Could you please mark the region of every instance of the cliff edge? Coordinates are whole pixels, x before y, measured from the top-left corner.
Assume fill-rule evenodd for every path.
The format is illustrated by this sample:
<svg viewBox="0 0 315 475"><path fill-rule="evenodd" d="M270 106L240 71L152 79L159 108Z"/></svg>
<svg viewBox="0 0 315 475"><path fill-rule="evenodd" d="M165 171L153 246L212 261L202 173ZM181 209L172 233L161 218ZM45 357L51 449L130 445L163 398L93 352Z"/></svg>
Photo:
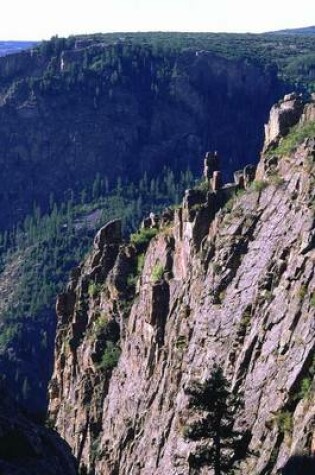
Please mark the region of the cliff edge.
<svg viewBox="0 0 315 475"><path fill-rule="evenodd" d="M58 323L55 368L50 389L50 412L58 430L71 446L85 472L91 474L187 475L192 472L188 462L197 445L184 437L185 427L193 416L185 389L194 380L205 381L215 364L221 366L234 392L244 395L244 407L236 416L235 427L244 431L242 460L237 464L241 474L265 475L278 473L293 453L311 453L314 448L314 388L315 242L314 213L315 147L314 102L304 105L298 96L292 94L274 108L266 132L266 142L256 174L252 166L236 173L234 184L222 185L217 154L206 154L204 180L198 188L187 191L181 208L166 211L160 216L150 216L128 244L122 241L119 221L111 222L98 233L92 252L81 266L74 270L66 292L59 296L57 304ZM212 473L211 468L203 468L201 474Z"/></svg>

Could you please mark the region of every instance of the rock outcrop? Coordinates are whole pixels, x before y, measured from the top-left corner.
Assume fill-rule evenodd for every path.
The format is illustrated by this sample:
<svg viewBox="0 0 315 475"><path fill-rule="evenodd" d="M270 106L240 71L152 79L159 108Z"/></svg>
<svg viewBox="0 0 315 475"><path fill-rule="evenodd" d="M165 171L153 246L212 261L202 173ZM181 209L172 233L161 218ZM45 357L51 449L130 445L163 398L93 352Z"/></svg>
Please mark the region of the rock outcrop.
<svg viewBox="0 0 315 475"><path fill-rule="evenodd" d="M235 175L235 184L212 188L209 162L201 188L187 191L183 203L166 221L150 218L129 244L121 244L113 253L111 267L101 271L111 237L107 235L102 250L95 250L75 273L66 293L59 298L57 306L59 320L56 344L56 364L51 386L50 411L59 432L69 443L88 473L101 475L189 475L189 455L196 450L196 443L185 439L185 427L194 416L184 389L194 380L205 380L215 363L221 366L234 391L243 394L245 405L236 418L235 425L249 436L243 442L243 459L239 464L240 474L275 475L293 453L311 453L315 418L314 383L315 259L314 214L315 139L310 137L298 144L290 154L277 156L277 147L272 150L274 161L267 161L271 135L267 131L267 141L255 179L252 183L254 169L249 167ZM312 114L310 105L304 108L304 114ZM281 126L276 134L289 132ZM204 468L202 474L212 473L211 469ZM304 115L301 109L295 123ZM216 162L212 174L218 171ZM102 255L94 261L98 251Z"/></svg>
<svg viewBox="0 0 315 475"><path fill-rule="evenodd" d="M70 448L60 437L56 432L30 420L27 416L22 413L5 391L1 382L0 389L0 471L1 475L72 475L77 475L77 465Z"/></svg>
<svg viewBox="0 0 315 475"><path fill-rule="evenodd" d="M265 149L272 145L277 144L280 139L288 133L290 128L298 122L302 114L304 107L303 102L301 97L295 93L292 93L285 96L284 98L271 108L269 123L265 127Z"/></svg>
<svg viewBox="0 0 315 475"><path fill-rule="evenodd" d="M297 127L296 134L304 126L313 124L315 120L315 95L313 94L309 102L304 104L300 95L294 93L290 93L272 107L270 114L269 121L265 126L265 140L263 149L256 173L256 179L260 180L266 178L267 175L277 172L278 162L277 149L287 138L289 132L293 127ZM284 162L283 160L280 166L283 167Z"/></svg>

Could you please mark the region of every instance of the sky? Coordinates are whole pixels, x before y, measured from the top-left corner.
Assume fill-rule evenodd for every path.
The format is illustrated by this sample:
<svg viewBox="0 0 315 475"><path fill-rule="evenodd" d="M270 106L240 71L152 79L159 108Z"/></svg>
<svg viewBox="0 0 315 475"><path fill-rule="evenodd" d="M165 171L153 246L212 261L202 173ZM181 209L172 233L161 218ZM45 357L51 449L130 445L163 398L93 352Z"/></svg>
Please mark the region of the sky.
<svg viewBox="0 0 315 475"><path fill-rule="evenodd" d="M315 25L315 0L300 0L292 6L284 0L101 0L0 0L0 40L36 40L49 39L52 35L67 36L74 34L80 34L101 32L168 31L257 32L271 31L281 29Z"/></svg>

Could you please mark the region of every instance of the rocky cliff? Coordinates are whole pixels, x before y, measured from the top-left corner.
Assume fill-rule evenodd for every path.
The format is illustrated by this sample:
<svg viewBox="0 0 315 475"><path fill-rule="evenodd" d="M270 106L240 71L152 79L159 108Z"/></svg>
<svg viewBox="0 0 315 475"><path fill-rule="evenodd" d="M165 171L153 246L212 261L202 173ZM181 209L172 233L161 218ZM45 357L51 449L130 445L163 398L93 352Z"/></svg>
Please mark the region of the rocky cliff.
<svg viewBox="0 0 315 475"><path fill-rule="evenodd" d="M54 372L50 389L50 413L60 434L68 441L85 472L105 475L124 474L147 475L190 474L189 457L197 445L184 437L185 427L194 416L185 390L193 380L205 381L215 364L221 366L234 391L243 395L245 405L236 418L235 427L244 430L243 458L239 465L241 474L265 475L277 473L292 453L311 453L314 448L314 331L315 299L314 250L315 148L314 103L303 105L297 95L289 95L274 108L266 132L265 147L255 176L251 166L235 174L235 184L221 186L217 154L207 154L203 181L199 188L187 191L181 207L146 219L140 232L132 236L130 243L122 243L119 221L110 222L95 238L94 249L83 264L74 270L66 292L59 296L57 304L58 323ZM212 473L210 468L204 468L202 473Z"/></svg>
<svg viewBox="0 0 315 475"><path fill-rule="evenodd" d="M33 421L23 414L6 392L1 382L0 387L0 471L1 475L40 475L44 474L51 475L75 475L77 472L76 462L71 453L70 447L64 442L56 432Z"/></svg>

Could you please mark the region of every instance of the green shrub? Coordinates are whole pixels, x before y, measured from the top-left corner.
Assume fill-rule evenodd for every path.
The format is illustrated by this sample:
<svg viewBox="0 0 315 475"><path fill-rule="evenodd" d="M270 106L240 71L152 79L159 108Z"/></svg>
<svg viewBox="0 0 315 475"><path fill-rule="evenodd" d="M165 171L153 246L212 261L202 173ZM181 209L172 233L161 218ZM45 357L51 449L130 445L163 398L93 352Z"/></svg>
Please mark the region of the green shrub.
<svg viewBox="0 0 315 475"><path fill-rule="evenodd" d="M177 339L175 345L177 349L183 349L187 347L187 341L185 336L184 335L180 335Z"/></svg>
<svg viewBox="0 0 315 475"><path fill-rule="evenodd" d="M127 287L131 289L133 289L135 286L139 277L139 276L142 272L144 265L145 255L146 254L142 253L137 256L136 261L136 269L132 269L131 273L127 276Z"/></svg>
<svg viewBox="0 0 315 475"><path fill-rule="evenodd" d="M278 171L274 170L276 171L272 171L268 176L268 179L269 183L277 187L282 185L284 183L284 179L279 175Z"/></svg>
<svg viewBox="0 0 315 475"><path fill-rule="evenodd" d="M298 295L301 300L303 300L304 299L307 293L307 286L305 285L301 285L300 290L299 288Z"/></svg>
<svg viewBox="0 0 315 475"><path fill-rule="evenodd" d="M158 230L155 228L151 228L145 229L145 228L140 230L136 233L131 234L130 239L131 243L135 245L138 248L146 248L152 238L157 234Z"/></svg>
<svg viewBox="0 0 315 475"><path fill-rule="evenodd" d="M94 439L91 445L90 452L90 456L91 460L95 463L95 461L100 460L102 456L101 443L101 439L100 435L95 439Z"/></svg>
<svg viewBox="0 0 315 475"><path fill-rule="evenodd" d="M144 267L145 257L144 253L142 253L137 256L137 274L139 275L141 274Z"/></svg>
<svg viewBox="0 0 315 475"><path fill-rule="evenodd" d="M234 195L236 199L237 198L240 198L246 194L246 190L243 188L241 188L237 190Z"/></svg>
<svg viewBox="0 0 315 475"><path fill-rule="evenodd" d="M100 363L99 366L101 370L107 371L112 370L117 365L121 352L120 348L111 341L108 341Z"/></svg>
<svg viewBox="0 0 315 475"><path fill-rule="evenodd" d="M105 329L107 327L109 320L108 316L104 313L100 313L97 319L94 324L94 331L96 336L100 335Z"/></svg>
<svg viewBox="0 0 315 475"><path fill-rule="evenodd" d="M215 262L213 264L213 270L214 274L218 275L221 274L222 270L222 266L219 264Z"/></svg>
<svg viewBox="0 0 315 475"><path fill-rule="evenodd" d="M255 191L259 192L263 191L268 185L268 182L264 180L254 180L251 185L251 188Z"/></svg>
<svg viewBox="0 0 315 475"><path fill-rule="evenodd" d="M238 333L240 336L244 336L246 333L247 329L250 324L252 316L252 309L250 308L246 308L244 312L240 321Z"/></svg>
<svg viewBox="0 0 315 475"><path fill-rule="evenodd" d="M236 200L241 198L246 192L246 190L242 189L236 190L233 194L225 204L223 208L226 212L231 212L236 201Z"/></svg>
<svg viewBox="0 0 315 475"><path fill-rule="evenodd" d="M151 281L154 283L162 279L164 272L164 267L159 263L157 263L153 268L151 276Z"/></svg>
<svg viewBox="0 0 315 475"><path fill-rule="evenodd" d="M313 391L313 383L315 372L315 357L313 357L307 370L304 377L300 380L299 385L296 392L295 399L298 400L305 399L309 399L311 395L312 397Z"/></svg>
<svg viewBox="0 0 315 475"><path fill-rule="evenodd" d="M230 198L225 204L223 208L227 213L230 213L232 211L234 204L234 196Z"/></svg>
<svg viewBox="0 0 315 475"><path fill-rule="evenodd" d="M89 297L94 298L98 296L101 292L102 288L102 286L103 285L92 282L89 285L88 289L88 293Z"/></svg>
<svg viewBox="0 0 315 475"><path fill-rule="evenodd" d="M296 147L303 142L306 138L315 136L315 121L313 122L309 122L302 126L299 124L291 128L290 133L282 139L277 147L268 154L272 155L276 154L280 156L288 155L293 152Z"/></svg>
<svg viewBox="0 0 315 475"><path fill-rule="evenodd" d="M131 274L127 276L127 286L129 289L134 288L137 282L138 276L134 274Z"/></svg>
<svg viewBox="0 0 315 475"><path fill-rule="evenodd" d="M293 426L293 415L290 411L286 410L287 411L282 411L278 412L275 416L275 421L278 428L281 433L286 434L291 434Z"/></svg>
<svg viewBox="0 0 315 475"><path fill-rule="evenodd" d="M304 377L301 382L299 391L298 395L298 399L306 399L310 396L312 387L312 379L309 377Z"/></svg>

